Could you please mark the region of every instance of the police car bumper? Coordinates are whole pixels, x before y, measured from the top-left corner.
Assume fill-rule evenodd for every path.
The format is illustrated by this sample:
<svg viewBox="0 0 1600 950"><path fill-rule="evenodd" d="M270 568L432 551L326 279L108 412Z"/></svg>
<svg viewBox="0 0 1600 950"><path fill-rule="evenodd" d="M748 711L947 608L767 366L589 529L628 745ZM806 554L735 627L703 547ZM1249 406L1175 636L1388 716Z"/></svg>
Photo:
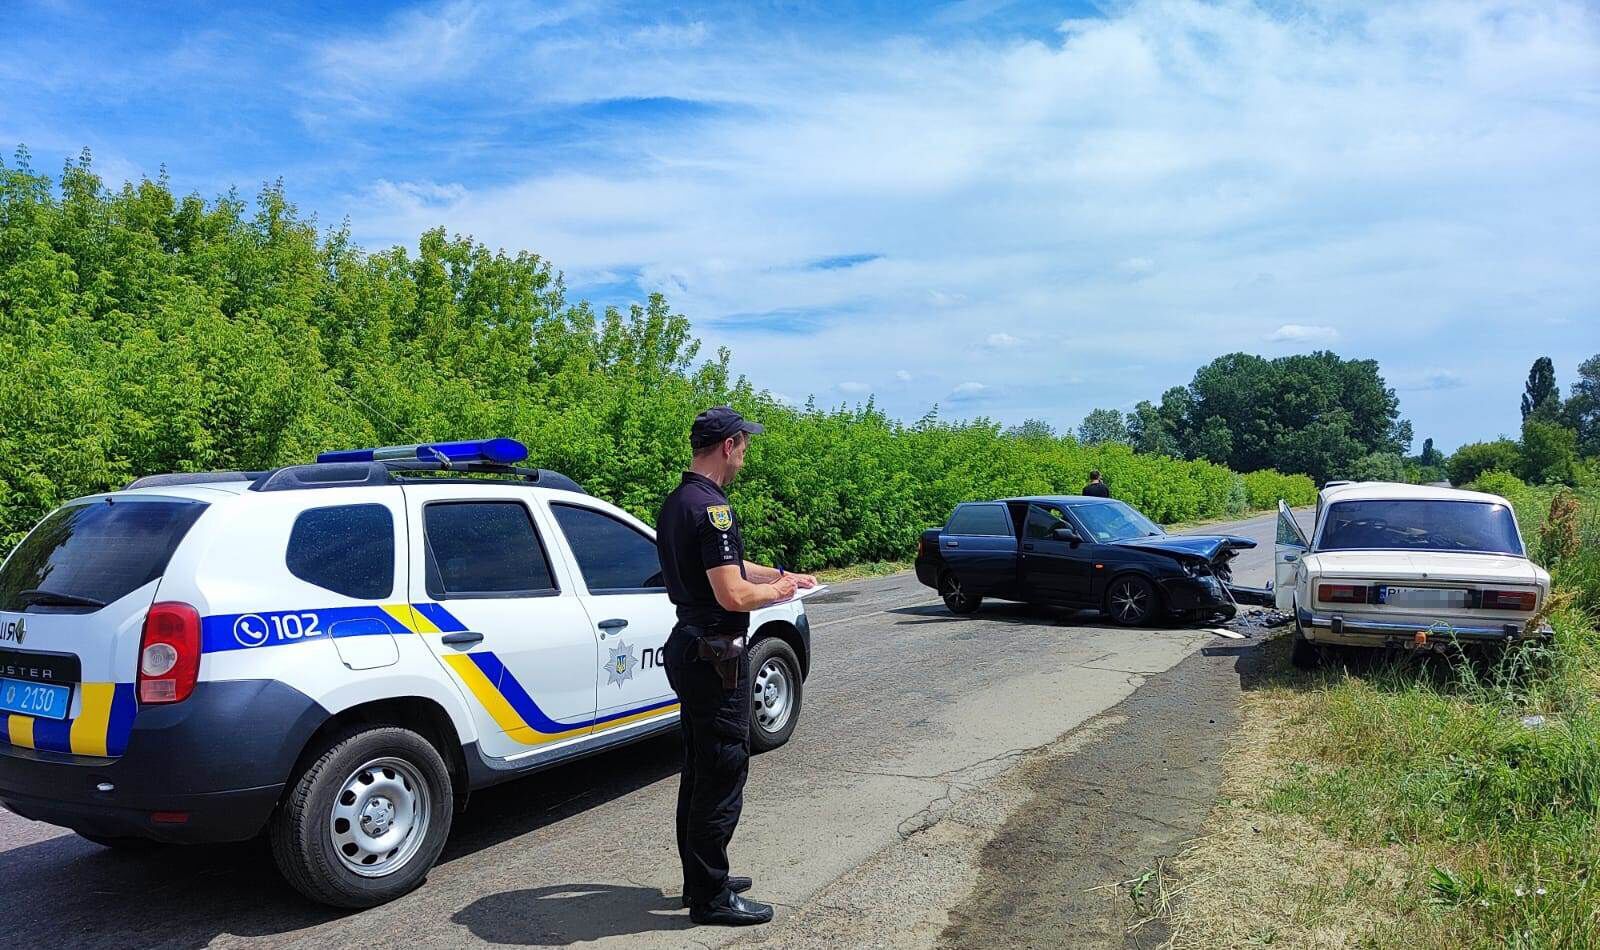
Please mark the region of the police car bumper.
<svg viewBox="0 0 1600 950"><path fill-rule="evenodd" d="M1221 583L1213 576L1167 578L1160 581L1165 601L1169 609L1179 612L1198 611L1227 611L1236 609Z"/></svg>
<svg viewBox="0 0 1600 950"><path fill-rule="evenodd" d="M278 681L201 682L187 700L170 706L146 706L138 711L124 755L112 759L10 747L0 752L0 803L19 815L96 836L145 838L175 843L245 841L259 834L272 814L300 750L327 715L314 701Z"/></svg>

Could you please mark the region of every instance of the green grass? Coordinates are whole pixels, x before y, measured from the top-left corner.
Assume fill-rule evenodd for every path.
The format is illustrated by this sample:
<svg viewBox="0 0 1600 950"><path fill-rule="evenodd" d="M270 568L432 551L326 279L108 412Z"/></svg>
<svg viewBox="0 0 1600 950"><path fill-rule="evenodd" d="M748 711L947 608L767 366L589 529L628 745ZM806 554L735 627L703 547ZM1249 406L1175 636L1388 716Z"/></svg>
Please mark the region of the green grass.
<svg viewBox="0 0 1600 950"><path fill-rule="evenodd" d="M1392 895L1401 929L1383 941L1442 947L1600 947L1600 695L1600 640L1589 607L1600 600L1600 498L1579 495L1580 508L1566 516L1578 542L1558 551L1544 518L1555 490L1527 489L1514 500L1535 557L1546 557L1567 604L1552 619L1557 634L1548 645L1514 653L1493 662L1379 662L1364 668L1320 672L1309 684L1312 699L1294 728L1295 764L1264 796L1266 809L1307 819L1358 846L1401 845L1415 862L1415 878Z"/></svg>

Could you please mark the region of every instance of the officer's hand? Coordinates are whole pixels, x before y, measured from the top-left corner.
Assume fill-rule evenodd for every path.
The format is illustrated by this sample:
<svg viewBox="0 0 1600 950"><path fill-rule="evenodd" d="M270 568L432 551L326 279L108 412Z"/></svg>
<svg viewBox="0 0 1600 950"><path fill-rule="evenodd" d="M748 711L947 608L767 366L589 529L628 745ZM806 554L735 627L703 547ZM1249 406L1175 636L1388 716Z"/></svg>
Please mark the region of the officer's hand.
<svg viewBox="0 0 1600 950"><path fill-rule="evenodd" d="M808 589L818 586L818 581L814 576L807 574L789 574L794 580L797 588L802 589Z"/></svg>
<svg viewBox="0 0 1600 950"><path fill-rule="evenodd" d="M772 581L770 585L776 593L773 603L786 600L792 597L796 590L796 582L794 576L785 574Z"/></svg>

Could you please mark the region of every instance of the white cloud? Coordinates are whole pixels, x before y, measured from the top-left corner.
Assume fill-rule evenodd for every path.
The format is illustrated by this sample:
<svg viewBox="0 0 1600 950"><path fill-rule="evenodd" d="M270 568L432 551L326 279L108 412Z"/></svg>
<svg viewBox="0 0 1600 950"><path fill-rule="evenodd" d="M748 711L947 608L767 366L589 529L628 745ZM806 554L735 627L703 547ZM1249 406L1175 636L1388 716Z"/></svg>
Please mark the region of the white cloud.
<svg viewBox="0 0 1600 950"><path fill-rule="evenodd" d="M989 347L996 348L1008 348L1016 346L1021 342L1020 339L1008 333L1002 332L998 332L989 335L986 339L986 343Z"/></svg>
<svg viewBox="0 0 1600 950"><path fill-rule="evenodd" d="M894 375L897 381L903 383L910 383L913 379L912 374L906 370L902 369L896 371Z"/></svg>
<svg viewBox="0 0 1600 950"><path fill-rule="evenodd" d="M731 345L737 368L761 385L802 392L816 378L885 379L894 365L947 366L969 357L1015 381L984 404L1003 414L1035 409L1066 426L1094 407L1154 398L1217 354L1271 344L1338 345L1343 355L1377 357L1390 378L1421 372L1484 339L1516 333L1529 350L1550 351L1587 319L1599 294L1599 183L1590 166L1600 147L1593 90L1600 87L1600 15L1582 1L1442 0L1355 6L1333 0L1292 5L1130 0L1105 17L1073 20L1050 39L894 39L802 43L718 22L701 44L654 50L627 31L563 32L484 16L477 4L432 7L437 36L401 15L376 39L322 49L323 79L376 98L403 68L462 81L461 96L494 114L601 100L671 98L717 104L716 114L642 138L626 124L601 126L585 144L582 163L542 167L453 196L396 189L350 209L367 243L407 240L438 222L497 246L532 249L564 268L576 297L587 274L637 272L643 290L664 289L712 345ZM1479 414L1440 410L1417 426L1458 442L1479 428L1515 428L1514 405L1490 400ZM914 418L954 381L930 369L894 392L885 407ZM808 333L707 328L717 317L780 312L816 315ZM884 255L871 266L808 271L792 265L862 249ZM1067 361L1098 366L1093 393L1057 392ZM970 354L952 346L998 316L1008 329ZM1531 356L1505 353L1493 373L1519 380Z"/></svg>
<svg viewBox="0 0 1600 950"><path fill-rule="evenodd" d="M1307 343L1330 343L1338 339L1339 333L1334 327L1293 324L1285 324L1278 327L1268 338L1268 342Z"/></svg>
<svg viewBox="0 0 1600 950"><path fill-rule="evenodd" d="M988 385L974 381L960 383L950 391L950 398L957 400L971 399L984 395L989 389Z"/></svg>
<svg viewBox="0 0 1600 950"><path fill-rule="evenodd" d="M863 395L871 392L872 387L866 383L855 381L847 381L838 383L835 388L840 392L849 395Z"/></svg>

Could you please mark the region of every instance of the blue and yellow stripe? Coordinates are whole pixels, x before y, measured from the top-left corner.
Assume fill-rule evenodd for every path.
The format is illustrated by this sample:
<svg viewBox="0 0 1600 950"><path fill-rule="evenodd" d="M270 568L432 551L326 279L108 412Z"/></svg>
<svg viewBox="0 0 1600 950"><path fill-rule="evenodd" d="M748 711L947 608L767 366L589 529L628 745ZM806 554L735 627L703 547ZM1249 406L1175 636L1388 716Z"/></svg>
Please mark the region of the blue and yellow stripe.
<svg viewBox="0 0 1600 950"><path fill-rule="evenodd" d="M41 719L17 714L7 714L4 742L15 747L102 757L120 756L125 750L132 728L137 705L135 701L134 684L86 682L76 686L80 696L80 709L77 718L62 720Z"/></svg>

